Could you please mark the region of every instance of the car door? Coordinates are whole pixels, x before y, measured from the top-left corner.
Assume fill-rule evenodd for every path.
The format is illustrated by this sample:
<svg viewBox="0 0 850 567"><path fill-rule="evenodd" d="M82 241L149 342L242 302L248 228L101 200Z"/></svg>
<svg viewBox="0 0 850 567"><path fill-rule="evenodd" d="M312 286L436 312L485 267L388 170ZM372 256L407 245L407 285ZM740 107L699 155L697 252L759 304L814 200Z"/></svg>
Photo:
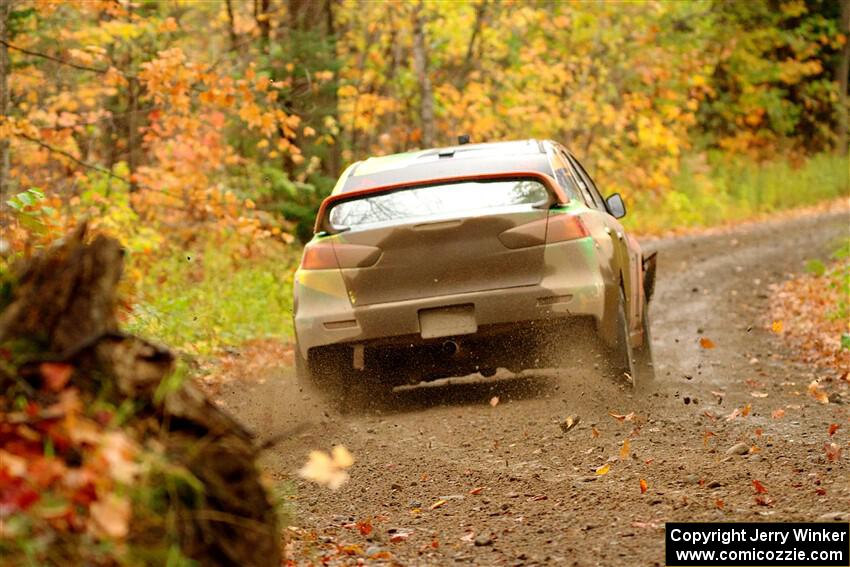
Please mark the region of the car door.
<svg viewBox="0 0 850 567"><path fill-rule="evenodd" d="M640 263L640 252L632 243L621 223L610 214L604 201L595 183L577 159L569 153L570 162L576 170L582 184L580 188L588 192L595 206L603 215L606 226L606 232L609 236L616 251L618 263L622 270L624 289L627 300L627 310L630 320L630 326L633 331L637 328L637 322L641 321L642 302L639 293L641 284Z"/></svg>

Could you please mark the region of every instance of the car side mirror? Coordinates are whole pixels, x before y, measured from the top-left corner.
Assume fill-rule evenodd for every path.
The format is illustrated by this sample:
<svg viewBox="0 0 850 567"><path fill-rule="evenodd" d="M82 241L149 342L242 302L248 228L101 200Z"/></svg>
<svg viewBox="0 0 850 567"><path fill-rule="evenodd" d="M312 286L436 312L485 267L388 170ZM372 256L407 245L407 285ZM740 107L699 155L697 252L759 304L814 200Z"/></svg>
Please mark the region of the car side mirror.
<svg viewBox="0 0 850 567"><path fill-rule="evenodd" d="M624 202L622 198L618 193L614 193L606 199L606 206L610 214L615 218L620 219L626 215L626 210Z"/></svg>

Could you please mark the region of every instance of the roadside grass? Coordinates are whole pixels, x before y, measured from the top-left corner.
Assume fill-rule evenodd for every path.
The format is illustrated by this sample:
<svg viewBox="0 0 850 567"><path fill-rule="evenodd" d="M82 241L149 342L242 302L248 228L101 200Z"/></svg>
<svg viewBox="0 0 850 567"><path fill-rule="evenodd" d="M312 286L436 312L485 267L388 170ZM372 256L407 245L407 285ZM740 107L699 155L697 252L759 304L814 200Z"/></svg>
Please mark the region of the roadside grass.
<svg viewBox="0 0 850 567"><path fill-rule="evenodd" d="M643 234L654 234L690 228L705 227L746 220L771 212L813 205L828 200L850 195L850 159L832 154L820 154L811 157L797 167L785 161L758 163L743 159L717 155L702 160L694 156L683 159L681 170L674 179L671 189L660 195L647 197L635 194L626 202L630 213L624 220L627 228Z"/></svg>
<svg viewBox="0 0 850 567"><path fill-rule="evenodd" d="M208 355L229 347L236 347L251 339L267 338L289 340L292 335L292 277L300 255L298 250L275 241L252 243L236 243L222 236L207 241L191 250L177 251L155 262L146 269L138 286L136 301L126 323L128 331L168 345L189 355Z"/></svg>

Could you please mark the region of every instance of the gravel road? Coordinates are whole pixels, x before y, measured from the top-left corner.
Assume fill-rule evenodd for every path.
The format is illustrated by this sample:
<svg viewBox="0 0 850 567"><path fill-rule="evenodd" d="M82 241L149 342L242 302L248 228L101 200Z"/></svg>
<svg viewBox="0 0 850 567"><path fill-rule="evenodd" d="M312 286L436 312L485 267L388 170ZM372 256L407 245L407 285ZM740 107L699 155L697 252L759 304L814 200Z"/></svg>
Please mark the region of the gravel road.
<svg viewBox="0 0 850 567"><path fill-rule="evenodd" d="M639 395L599 374L591 366L530 376L465 379L399 392L381 410L342 416L309 393L297 391L290 368L269 369L266 374L223 385L220 401L266 439L303 424L301 431L268 450L263 463L272 478L290 488L295 528L289 530L288 551L305 564L322 561L443 565L459 563L483 565L664 565L664 523L668 521L811 521L827 514L850 514L850 401L846 383L824 382L835 402L823 405L805 392L810 382L831 373L793 363L768 322L769 285L801 272L808 258L826 258L850 225L847 211L751 225L717 234L644 242L644 249L659 249L658 285L651 309L657 379L648 392ZM307 483L295 475L311 449L325 449L344 444L356 458L349 482L336 492ZM836 461L827 459L824 443L839 444L845 454ZM567 431L561 426L568 416L579 416L579 423ZM363 536L355 523L371 524L372 532ZM699 338L710 338L716 348L701 348ZM768 491L757 495L753 481L758 480ZM827 431L831 423L841 426L831 438Z"/></svg>

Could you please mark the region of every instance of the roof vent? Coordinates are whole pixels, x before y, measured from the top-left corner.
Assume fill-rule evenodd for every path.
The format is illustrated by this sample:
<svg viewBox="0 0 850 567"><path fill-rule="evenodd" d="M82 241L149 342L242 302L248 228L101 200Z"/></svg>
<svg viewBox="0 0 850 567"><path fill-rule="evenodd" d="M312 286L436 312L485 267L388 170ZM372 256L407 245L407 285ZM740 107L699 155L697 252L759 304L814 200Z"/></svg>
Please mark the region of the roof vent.
<svg viewBox="0 0 850 567"><path fill-rule="evenodd" d="M467 134L463 134L458 136L457 141L458 141L458 145L465 145L470 143L470 136Z"/></svg>

